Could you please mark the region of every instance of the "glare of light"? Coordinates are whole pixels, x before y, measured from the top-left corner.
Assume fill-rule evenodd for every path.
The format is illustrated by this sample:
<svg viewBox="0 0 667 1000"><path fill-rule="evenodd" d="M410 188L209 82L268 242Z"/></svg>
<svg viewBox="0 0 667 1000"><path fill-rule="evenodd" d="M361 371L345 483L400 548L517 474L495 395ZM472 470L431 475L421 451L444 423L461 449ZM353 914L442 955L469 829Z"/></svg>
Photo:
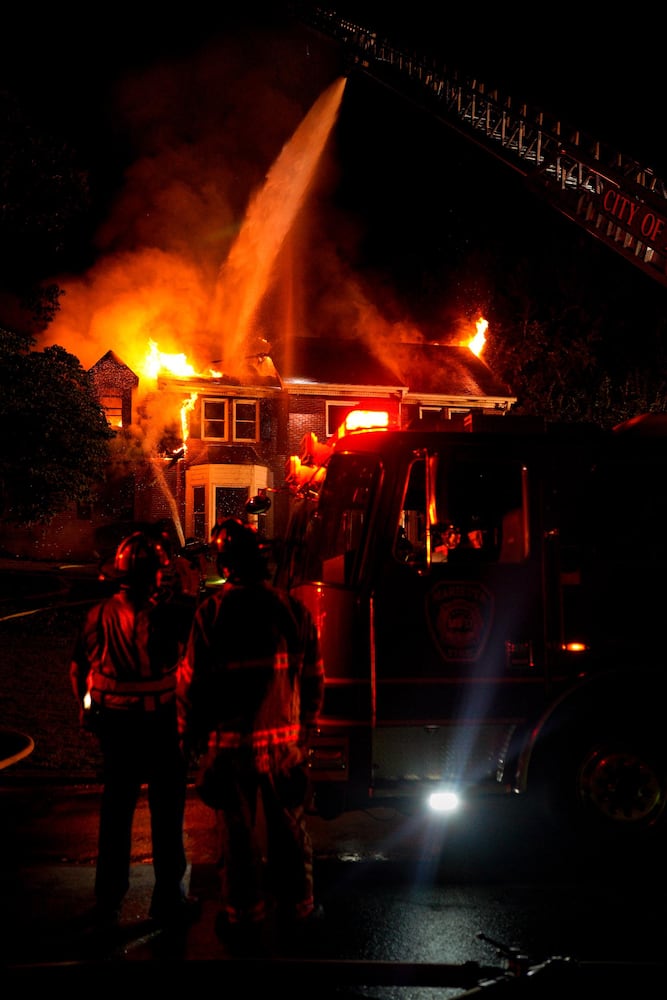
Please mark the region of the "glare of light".
<svg viewBox="0 0 667 1000"><path fill-rule="evenodd" d="M428 800L428 805L432 811L442 813L450 813L456 811L460 808L461 802L457 793L451 790L439 790L441 791L431 793Z"/></svg>
<svg viewBox="0 0 667 1000"><path fill-rule="evenodd" d="M385 411L353 410L346 417L343 423L342 428L344 432L352 432L360 430L365 430L386 429L389 424L389 413Z"/></svg>

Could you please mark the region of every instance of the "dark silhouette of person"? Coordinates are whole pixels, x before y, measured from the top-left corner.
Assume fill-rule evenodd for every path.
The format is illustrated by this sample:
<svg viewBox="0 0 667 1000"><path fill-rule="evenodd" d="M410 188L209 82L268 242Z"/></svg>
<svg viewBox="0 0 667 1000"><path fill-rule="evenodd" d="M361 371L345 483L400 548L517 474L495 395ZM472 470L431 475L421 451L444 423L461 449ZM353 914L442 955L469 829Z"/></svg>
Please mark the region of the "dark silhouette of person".
<svg viewBox="0 0 667 1000"><path fill-rule="evenodd" d="M177 666L188 636L194 610L192 603L165 599L160 588L161 575L169 562L163 545L143 532L135 532L120 543L115 556L115 572L120 582L118 591L89 609L72 653L70 672L72 688L79 705L81 723L98 737L103 761L103 779L96 868L94 921L100 926L117 924L129 886L132 825L142 785L146 784L150 814L155 879L149 915L157 923L166 925L194 917L198 903L187 894L184 882L187 868L183 831L188 764L181 751L177 724L176 695Z"/></svg>
<svg viewBox="0 0 667 1000"><path fill-rule="evenodd" d="M219 567L226 584L197 607L186 653L179 672L178 698L181 732L190 746L208 748L201 763L198 789L204 802L217 811L221 848L221 911L216 925L220 934L237 941L259 940L268 914L275 907L280 925L296 928L322 914L314 899L312 844L305 819L308 792L307 761L309 740L316 727L324 695L324 673L319 638L313 619L304 604L268 581L267 564L257 532L252 526L230 518L222 526ZM266 870L263 862L264 832L266 836ZM260 802L265 828L260 825Z"/></svg>

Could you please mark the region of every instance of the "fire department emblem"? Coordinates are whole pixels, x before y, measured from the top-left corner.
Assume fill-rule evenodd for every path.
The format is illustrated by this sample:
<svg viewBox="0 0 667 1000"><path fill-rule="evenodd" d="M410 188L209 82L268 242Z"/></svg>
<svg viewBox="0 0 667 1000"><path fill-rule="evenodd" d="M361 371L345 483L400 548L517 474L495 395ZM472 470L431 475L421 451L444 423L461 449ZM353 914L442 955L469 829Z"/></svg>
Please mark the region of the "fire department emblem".
<svg viewBox="0 0 667 1000"><path fill-rule="evenodd" d="M493 614L493 597L486 587L475 581L452 581L439 583L431 590L427 598L427 618L432 636L444 660L455 662L474 662L482 655L490 631Z"/></svg>

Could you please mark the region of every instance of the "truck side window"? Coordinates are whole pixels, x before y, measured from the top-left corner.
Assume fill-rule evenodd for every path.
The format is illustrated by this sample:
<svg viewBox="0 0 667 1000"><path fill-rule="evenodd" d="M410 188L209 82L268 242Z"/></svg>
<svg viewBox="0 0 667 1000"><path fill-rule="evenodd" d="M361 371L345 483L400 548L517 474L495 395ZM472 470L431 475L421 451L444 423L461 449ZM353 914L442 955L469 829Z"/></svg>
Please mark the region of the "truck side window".
<svg viewBox="0 0 667 1000"><path fill-rule="evenodd" d="M499 462L477 456L470 460L461 454L442 467L438 485L438 508L441 516L446 514L446 520L436 525L440 541L433 544L434 560L445 561L482 560L488 562L518 562L527 557L525 490L526 471L519 462Z"/></svg>
<svg viewBox="0 0 667 1000"><path fill-rule="evenodd" d="M290 587L307 581L320 579L322 570L319 555L320 549L318 541L319 523L316 505L305 500L301 500L299 508L293 513L289 531L285 539L276 582L281 586Z"/></svg>

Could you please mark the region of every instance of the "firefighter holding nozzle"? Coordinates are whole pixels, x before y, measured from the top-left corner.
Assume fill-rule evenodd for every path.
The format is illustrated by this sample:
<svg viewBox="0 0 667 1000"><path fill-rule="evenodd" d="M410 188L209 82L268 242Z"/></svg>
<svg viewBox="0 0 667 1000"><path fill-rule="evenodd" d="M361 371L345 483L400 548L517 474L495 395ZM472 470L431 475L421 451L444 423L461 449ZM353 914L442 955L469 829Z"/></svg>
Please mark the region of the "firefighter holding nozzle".
<svg viewBox="0 0 667 1000"><path fill-rule="evenodd" d="M155 880L150 907L150 918L164 926L192 919L197 913L197 901L188 896L183 882L187 869L183 833L188 764L182 753L177 725L176 692L177 666L187 641L194 608L191 603L165 598L160 582L169 561L163 545L140 531L123 540L116 551L114 569L119 582L118 591L89 609L71 657L70 674L72 689L80 706L82 726L98 737L103 760L103 786L99 825L94 920L100 926L111 926L119 920L122 903L129 888L132 824L142 785L147 784L150 813Z"/></svg>
<svg viewBox="0 0 667 1000"><path fill-rule="evenodd" d="M250 525L230 518L221 525L219 571L226 584L198 605L187 649L179 670L179 720L184 740L203 754L196 785L203 802L216 811L221 847L221 910L215 928L230 945L261 947L267 918L275 909L279 928L307 927L322 911L314 902L312 845L306 823L308 741L317 724L324 693L324 671L317 628L304 604L268 582L267 564L257 531ZM263 813L264 831L258 821Z"/></svg>

